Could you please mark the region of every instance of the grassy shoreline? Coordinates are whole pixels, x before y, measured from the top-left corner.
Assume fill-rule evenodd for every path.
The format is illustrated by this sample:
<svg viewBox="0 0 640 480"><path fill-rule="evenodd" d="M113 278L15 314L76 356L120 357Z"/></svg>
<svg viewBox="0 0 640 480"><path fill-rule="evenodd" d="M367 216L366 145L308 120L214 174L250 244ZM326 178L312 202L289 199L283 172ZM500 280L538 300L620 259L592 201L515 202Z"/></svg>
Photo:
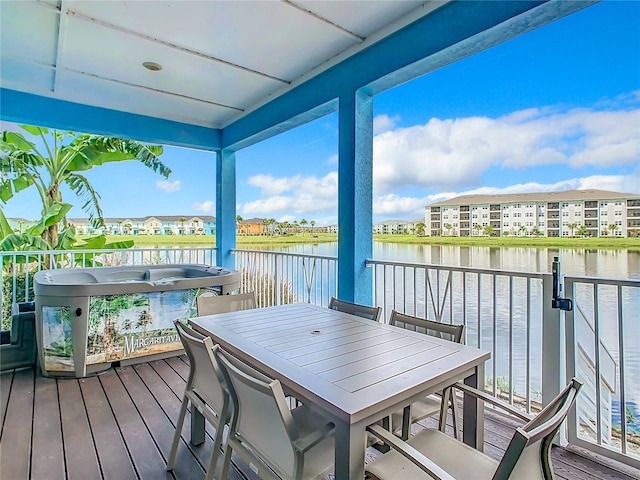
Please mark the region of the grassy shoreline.
<svg viewBox="0 0 640 480"><path fill-rule="evenodd" d="M602 249L606 250L621 249L640 251L640 238L616 238L612 237L592 238L553 238L541 237L537 238L495 237L417 237L413 235L374 235L374 241L389 243L426 245L494 247L533 248L551 248ZM307 233L288 236L237 236L237 244L238 248L264 247L337 242L337 234L319 233L313 236ZM215 236L208 235L202 236L188 235L182 236L146 235L124 236L108 236L108 241L134 240L136 247L164 247L215 246Z"/></svg>

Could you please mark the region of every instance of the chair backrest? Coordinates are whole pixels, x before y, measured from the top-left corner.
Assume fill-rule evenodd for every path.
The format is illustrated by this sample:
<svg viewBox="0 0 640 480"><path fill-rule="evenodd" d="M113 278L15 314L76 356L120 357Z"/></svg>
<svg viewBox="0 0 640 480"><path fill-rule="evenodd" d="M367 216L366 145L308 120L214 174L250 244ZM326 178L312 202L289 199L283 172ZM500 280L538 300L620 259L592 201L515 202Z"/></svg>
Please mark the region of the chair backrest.
<svg viewBox="0 0 640 480"><path fill-rule="evenodd" d="M190 371L186 389L198 395L217 415L221 414L227 395L222 384L224 377L215 354L220 345L214 345L211 339L202 335L177 319L174 323L190 362Z"/></svg>
<svg viewBox="0 0 640 480"><path fill-rule="evenodd" d="M464 331L464 325L454 325L428 320L398 312L393 310L390 317L389 324L395 326L423 333L429 335L458 343L462 343Z"/></svg>
<svg viewBox="0 0 640 480"><path fill-rule="evenodd" d="M209 315L256 308L256 301L254 292L250 292L233 295L216 295L209 292L205 292L196 298L196 303L198 316Z"/></svg>
<svg viewBox="0 0 640 480"><path fill-rule="evenodd" d="M372 307L353 303L345 301L332 297L330 300L328 308L350 314L376 321L379 321L382 315L382 307Z"/></svg>
<svg viewBox="0 0 640 480"><path fill-rule="evenodd" d="M280 382L266 376L227 352L221 349L216 352L223 369L234 407L234 413L229 434L229 441L234 443L234 448L250 448L257 456L282 478L294 478L299 464L302 460L297 454L293 444L299 435L292 416Z"/></svg>
<svg viewBox="0 0 640 480"><path fill-rule="evenodd" d="M520 478L549 480L554 478L550 455L550 449L553 439L573 405L577 395L582 386L581 382L574 378L536 417L523 426L517 429L494 475L494 480L511 478L516 479Z"/></svg>

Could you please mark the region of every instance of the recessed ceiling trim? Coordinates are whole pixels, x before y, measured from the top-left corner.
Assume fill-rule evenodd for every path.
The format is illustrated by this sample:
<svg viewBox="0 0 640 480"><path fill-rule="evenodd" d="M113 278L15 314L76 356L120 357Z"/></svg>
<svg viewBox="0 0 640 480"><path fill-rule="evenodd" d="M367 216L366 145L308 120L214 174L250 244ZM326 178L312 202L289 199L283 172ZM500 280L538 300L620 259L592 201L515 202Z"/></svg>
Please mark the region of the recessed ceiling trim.
<svg viewBox="0 0 640 480"><path fill-rule="evenodd" d="M359 35L326 18L319 15L311 10L305 8L297 4L291 0L280 0L284 3L298 10L323 22L341 31L354 38L359 42L363 42L367 39Z"/></svg>
<svg viewBox="0 0 640 480"><path fill-rule="evenodd" d="M163 94L186 99L201 103L207 104L232 110L239 112L244 112L244 109L230 105L223 104L216 102L169 91L124 81L102 76L95 74L69 68L64 68L64 71L80 75L98 79L118 84L132 87Z"/></svg>
<svg viewBox="0 0 640 480"><path fill-rule="evenodd" d="M185 47L153 37L91 17L68 9L67 15L71 15L80 20L95 24L158 44L215 62L256 75L278 82L285 85L290 85L290 81L259 71L219 58Z"/></svg>
<svg viewBox="0 0 640 480"><path fill-rule="evenodd" d="M52 92L56 93L58 85L58 68L63 67L64 47L68 23L68 16L60 14L58 17L58 28L56 40L57 43L56 48L56 55L55 64L53 72ZM66 11L65 0L62 0L61 4L59 8L59 13Z"/></svg>

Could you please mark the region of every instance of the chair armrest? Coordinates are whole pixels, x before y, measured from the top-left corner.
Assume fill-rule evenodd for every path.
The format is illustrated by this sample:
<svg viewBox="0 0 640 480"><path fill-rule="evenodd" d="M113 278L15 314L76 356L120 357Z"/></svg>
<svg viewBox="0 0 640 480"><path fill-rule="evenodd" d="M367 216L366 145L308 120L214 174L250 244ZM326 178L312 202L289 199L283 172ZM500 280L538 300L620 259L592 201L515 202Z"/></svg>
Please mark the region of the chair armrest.
<svg viewBox="0 0 640 480"><path fill-rule="evenodd" d="M525 413L514 407L512 405L489 394L469 386L461 382L458 382L451 387L463 391L464 393L472 395L494 405L512 415L526 422L531 421L534 417Z"/></svg>
<svg viewBox="0 0 640 480"><path fill-rule="evenodd" d="M419 451L387 430L378 425L374 424L367 427L367 430L382 440L391 447L414 464L432 478L439 480L456 480L450 475L427 457Z"/></svg>
<svg viewBox="0 0 640 480"><path fill-rule="evenodd" d="M325 425L321 428L312 432L306 436L295 440L292 442L295 448L299 449L301 452L305 452L333 433L335 428L334 424L330 422Z"/></svg>

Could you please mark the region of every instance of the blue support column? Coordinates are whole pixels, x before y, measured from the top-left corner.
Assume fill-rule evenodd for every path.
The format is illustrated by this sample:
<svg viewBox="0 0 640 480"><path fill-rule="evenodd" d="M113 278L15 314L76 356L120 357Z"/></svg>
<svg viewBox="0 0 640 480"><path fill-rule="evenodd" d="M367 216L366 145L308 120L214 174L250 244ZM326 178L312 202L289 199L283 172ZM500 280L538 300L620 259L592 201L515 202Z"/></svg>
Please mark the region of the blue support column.
<svg viewBox="0 0 640 480"><path fill-rule="evenodd" d="M230 269L235 269L235 260L234 256L230 251L236 247L236 174L235 151L222 150L217 153L216 178L216 251L217 265Z"/></svg>
<svg viewBox="0 0 640 480"><path fill-rule="evenodd" d="M343 95L339 98L339 148L338 221L338 295L341 299L368 305L372 304L372 278L371 271L365 268L365 260L372 257L372 185L373 163L372 157L373 143L373 98L368 94L358 91Z"/></svg>

